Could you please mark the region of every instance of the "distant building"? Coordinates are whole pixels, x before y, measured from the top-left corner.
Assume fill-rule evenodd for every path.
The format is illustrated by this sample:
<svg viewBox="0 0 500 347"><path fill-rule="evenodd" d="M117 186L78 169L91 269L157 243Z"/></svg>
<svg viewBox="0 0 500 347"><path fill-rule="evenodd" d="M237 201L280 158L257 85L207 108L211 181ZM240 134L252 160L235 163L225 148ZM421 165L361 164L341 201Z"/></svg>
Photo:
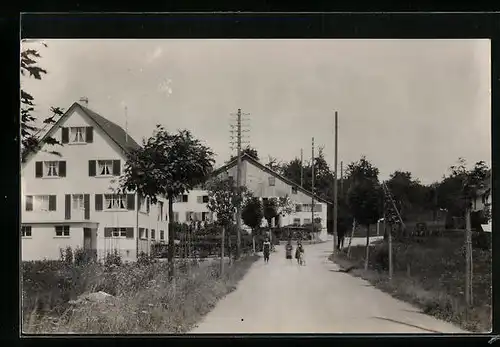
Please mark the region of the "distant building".
<svg viewBox="0 0 500 347"><path fill-rule="evenodd" d="M115 194L114 190L118 185L118 177L123 172L127 152L140 146L119 126L80 104L75 102L46 134L59 140L63 145L54 149L60 152L59 156L42 151L27 153L21 168L21 240L22 260L59 259L61 247L82 248L95 253L100 259L108 253L118 250L124 260L135 260L140 252L149 253L151 242L166 242L168 235L168 225L165 217L168 207L166 199L160 198L158 205L151 205L139 198L135 191L122 195Z"/></svg>
<svg viewBox="0 0 500 347"><path fill-rule="evenodd" d="M244 153L241 157L241 184L254 194L253 195L262 199L288 196L295 206L293 213L284 217L279 216L272 224L276 226L297 225L306 225L311 223L312 213L311 208L313 195L314 197L314 217L321 227L319 238L325 240L327 239L327 213L329 202L313 194L299 185L277 173L259 162L254 158ZM201 203L202 199L209 199L203 197L208 195L207 190L192 190L188 197L183 197L183 202L178 202L174 203L174 210L181 222L187 218L182 216L198 212L198 218L203 218L203 214L208 212L206 205ZM237 162L236 158L226 165L214 171L213 175L222 178L232 178L236 182ZM261 226L265 225L264 219Z"/></svg>

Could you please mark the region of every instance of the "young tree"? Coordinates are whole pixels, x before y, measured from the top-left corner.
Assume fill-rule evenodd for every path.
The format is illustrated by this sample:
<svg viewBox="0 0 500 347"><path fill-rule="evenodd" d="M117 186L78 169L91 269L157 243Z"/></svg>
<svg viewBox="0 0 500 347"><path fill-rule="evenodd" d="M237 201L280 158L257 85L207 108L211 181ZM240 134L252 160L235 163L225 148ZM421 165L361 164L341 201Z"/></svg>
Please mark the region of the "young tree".
<svg viewBox="0 0 500 347"><path fill-rule="evenodd" d="M380 216L381 208L381 204L383 196L378 181L378 169L371 164L364 156L359 162L349 164L348 171L352 183L347 195L347 203L357 223L365 225L367 229L365 254L365 269L368 269L369 251L369 228L370 224L376 223Z"/></svg>
<svg viewBox="0 0 500 347"><path fill-rule="evenodd" d="M168 197L169 229L168 249L169 277L174 278L174 269L173 260L174 254L173 201L175 197L191 190L197 185L203 183L211 172L214 162L214 153L197 139L196 140L188 130L181 130L173 134L166 131L161 125L157 125L155 132L147 141L143 140L143 146L129 153L124 172L120 180L120 190L125 191L135 191L142 197L149 198L152 203L156 203L158 195Z"/></svg>
<svg viewBox="0 0 500 347"><path fill-rule="evenodd" d="M236 212L238 207L243 205L245 201L251 198L251 194L244 185L240 187L240 194L238 194L238 189L235 185L233 180L227 179L222 179L218 177L212 177L206 184L208 191L209 201L207 206L210 211L216 214L217 222L220 226L222 226L228 230L228 235L234 221Z"/></svg>
<svg viewBox="0 0 500 347"><path fill-rule="evenodd" d="M21 127L21 138L22 160L24 161L27 153L40 150L44 144L53 145L63 145L52 136L46 136L41 142L41 136L48 126L54 124L64 112L60 107L51 107L51 114L46 117L42 120L43 127L36 126L37 118L34 113L36 105L34 101L34 97L22 87L22 78L21 79L21 93L20 97L21 107L20 123ZM21 77L33 78L41 81L42 75L46 75L47 71L39 66L37 60L42 57L36 49L28 48L22 50L21 55L20 67ZM54 150L43 150L51 154L60 155L60 153ZM42 43L43 46L47 47L47 45Z"/></svg>
<svg viewBox="0 0 500 347"><path fill-rule="evenodd" d="M253 198L248 199L244 205L242 211L242 219L245 225L246 225L252 229L252 237L253 251L255 254L255 236L259 227L260 227L263 216L263 208L262 203L259 198L255 197L251 197Z"/></svg>
<svg viewBox="0 0 500 347"><path fill-rule="evenodd" d="M268 225L269 231L271 238L271 242L272 240L272 231L271 229L272 219L278 216L278 202L276 198L272 197L263 200L263 209L264 217L266 220Z"/></svg>

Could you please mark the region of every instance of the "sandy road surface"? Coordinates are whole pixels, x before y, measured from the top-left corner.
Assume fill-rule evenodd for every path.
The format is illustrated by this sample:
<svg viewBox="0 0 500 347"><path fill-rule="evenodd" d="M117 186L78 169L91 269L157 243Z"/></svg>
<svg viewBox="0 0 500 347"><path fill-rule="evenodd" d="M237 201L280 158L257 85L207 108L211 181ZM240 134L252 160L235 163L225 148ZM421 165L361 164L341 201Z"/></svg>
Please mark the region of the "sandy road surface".
<svg viewBox="0 0 500 347"><path fill-rule="evenodd" d="M298 266L295 260L291 262L284 259L284 246L277 246L277 253L272 253L269 265L261 260L254 264L238 285L237 289L220 302L191 333L466 333L459 328L424 314L411 305L395 299L370 285L367 281L337 271L339 267L326 259L331 252L331 242L305 246L306 266ZM365 242L361 240L354 240L353 244Z"/></svg>

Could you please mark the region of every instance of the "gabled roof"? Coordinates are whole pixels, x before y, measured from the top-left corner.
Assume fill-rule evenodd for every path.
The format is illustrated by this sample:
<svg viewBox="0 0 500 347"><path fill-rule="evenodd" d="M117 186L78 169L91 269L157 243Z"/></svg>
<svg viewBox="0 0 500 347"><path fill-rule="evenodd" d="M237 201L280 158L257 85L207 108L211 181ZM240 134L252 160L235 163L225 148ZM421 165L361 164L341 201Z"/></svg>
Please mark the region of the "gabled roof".
<svg viewBox="0 0 500 347"><path fill-rule="evenodd" d="M76 109L80 109L84 115L91 119L103 132L125 152L129 152L130 150L137 149L141 147L131 136L127 134L123 128L86 107L82 106L78 102L74 102L71 106L59 119L46 133L41 139L39 143L43 143L46 138L52 136L54 133L60 126L72 113ZM25 156L26 156L33 153L26 153Z"/></svg>
<svg viewBox="0 0 500 347"><path fill-rule="evenodd" d="M248 161L262 170L283 181L289 185L296 188L298 190L311 197L313 197L317 200L331 205L332 202L322 198L305 189L296 183L289 179L281 175L273 170L262 164L254 158L246 153L241 154L241 161L247 160ZM227 164L213 171L212 175L217 175L229 169L237 164L237 157Z"/></svg>

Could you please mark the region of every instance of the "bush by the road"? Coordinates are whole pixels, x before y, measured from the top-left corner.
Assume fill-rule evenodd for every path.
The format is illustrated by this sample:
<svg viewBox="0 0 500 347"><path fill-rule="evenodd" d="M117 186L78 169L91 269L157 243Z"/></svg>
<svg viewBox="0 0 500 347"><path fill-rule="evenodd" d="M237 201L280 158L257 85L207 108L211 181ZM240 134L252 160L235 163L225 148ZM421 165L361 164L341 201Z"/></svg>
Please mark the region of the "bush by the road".
<svg viewBox="0 0 500 347"><path fill-rule="evenodd" d="M388 249L387 244L382 242L371 247L370 252L369 272L362 271L365 254L365 246L356 246L351 248L351 258L347 259L345 251L336 257L336 262L343 267L355 266L357 269L350 271L356 275L361 276L379 288L402 300L412 303L420 307L424 312L445 320L458 324L466 330L483 332L491 330L492 299L491 282L492 264L491 251L479 249L473 249L473 307L466 312L466 307L464 298L465 278L465 257L463 243L463 238L431 238L422 243L409 243L393 242L393 279L389 282L388 275Z"/></svg>
<svg viewBox="0 0 500 347"><path fill-rule="evenodd" d="M99 334L103 333L186 332L223 297L234 289L237 284L258 256L247 256L225 268L225 272L221 276L219 262L202 266L197 261L179 265L174 282L167 281L168 263L151 260L106 267L96 263L92 263L81 266L72 265L59 261L23 262L23 332L28 333L53 333L57 332L90 333ZM112 295L112 300L104 302L91 302L73 307L69 300L74 300L84 293L92 293L102 291Z"/></svg>

